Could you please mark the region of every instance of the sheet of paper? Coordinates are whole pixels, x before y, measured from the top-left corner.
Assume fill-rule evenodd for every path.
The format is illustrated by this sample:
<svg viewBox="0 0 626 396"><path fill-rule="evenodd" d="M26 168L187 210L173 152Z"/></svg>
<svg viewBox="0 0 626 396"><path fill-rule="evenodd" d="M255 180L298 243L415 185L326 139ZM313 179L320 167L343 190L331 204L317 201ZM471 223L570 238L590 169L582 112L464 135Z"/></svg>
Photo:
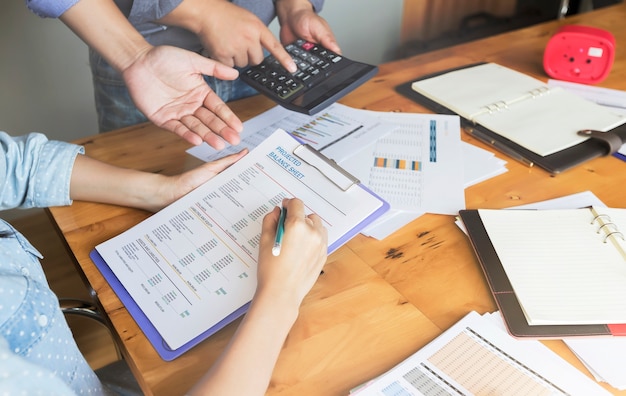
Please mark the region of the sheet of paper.
<svg viewBox="0 0 626 396"><path fill-rule="evenodd" d="M580 337L576 338L566 338L563 340L567 345L590 370L597 381L606 382L617 389L626 390L626 377L625 373L626 363L626 337L600 337L596 338L588 337Z"/></svg>
<svg viewBox="0 0 626 396"><path fill-rule="evenodd" d="M290 133L301 141L310 145L338 163L357 153L359 148L395 130L395 125L384 122L359 110L341 104L335 103L323 111L312 116L290 111L280 106L276 106L269 110L245 122L240 144L236 146L230 146L223 150L215 150L205 143L189 149L188 153L202 160L209 161L237 152L244 148L251 149L259 144L276 129L280 128Z"/></svg>
<svg viewBox="0 0 626 396"><path fill-rule="evenodd" d="M308 142L356 176L365 184L391 204L391 210L362 231L366 235L382 239L424 213L455 213L464 206L464 188L468 183L463 172L465 157L461 152L469 145L460 141L459 120L457 116L421 114L384 113L351 108L337 103L329 107L322 115L308 116L293 112L277 106L247 121L242 136L242 144L218 152L205 144L187 150L191 154L206 161L237 151L244 147L252 148L261 142L273 128L279 127ZM417 171L375 166L375 160L400 159L420 167ZM492 162L486 168L482 162L473 164L471 178L482 172L493 172ZM390 182L400 179L404 184ZM319 136L324 138L315 140L310 137ZM435 155L433 162L431 154Z"/></svg>
<svg viewBox="0 0 626 396"><path fill-rule="evenodd" d="M186 196L118 236L97 246L97 250L135 301L171 348L176 349L213 326L229 314L250 301L256 287L256 265L263 217L285 198L297 196L303 198L308 213L313 212L319 215L328 230L329 250L333 250L345 242L342 237L383 204L370 193L357 185L343 192L314 167L303 162L292 152L300 144L284 131L276 131L245 157Z"/></svg>
<svg viewBox="0 0 626 396"><path fill-rule="evenodd" d="M626 116L626 91L612 89L583 84L550 79L547 84L552 87L560 87L579 96L591 101L597 104L608 108L615 113ZM626 160L626 143L617 152L622 155L619 158Z"/></svg>
<svg viewBox="0 0 626 396"><path fill-rule="evenodd" d="M509 170L505 167L506 162L494 156L492 152L485 150L465 142L461 142L464 174L464 186L465 188L506 172ZM393 233L411 222L426 212L405 211L392 209L363 229L361 233L367 236L380 240L384 239Z"/></svg>
<svg viewBox="0 0 626 396"><path fill-rule="evenodd" d="M532 203L528 204L509 207L508 209L574 209L592 206L601 207L606 207L606 205L594 194L590 191L583 191L569 195L552 199Z"/></svg>
<svg viewBox="0 0 626 396"><path fill-rule="evenodd" d="M419 217L426 213L420 212L416 212L391 209L362 230L361 231L362 234L379 240L382 240Z"/></svg>
<svg viewBox="0 0 626 396"><path fill-rule="evenodd" d="M626 266L621 251L608 241L605 232L597 232L599 228L591 209L533 210L479 210L481 220L501 262L530 325L554 324L605 324L626 322ZM626 209L601 208L601 213L609 215L618 228L626 223Z"/></svg>
<svg viewBox="0 0 626 396"><path fill-rule="evenodd" d="M378 112L362 110L365 114L372 115L385 122L397 125L395 130L360 149L358 153L347 159L337 162L390 203L394 210L443 214L454 214L465 207L463 157L460 135L460 121L458 116L406 113Z"/></svg>
<svg viewBox="0 0 626 396"><path fill-rule="evenodd" d="M464 177L464 187L466 188L504 173L508 171L505 165L507 161L498 158L491 152L465 142L462 142Z"/></svg>
<svg viewBox="0 0 626 396"><path fill-rule="evenodd" d="M626 91L617 90L590 85L551 79L548 82L548 86L553 87L560 87L568 91L602 106L606 107L619 114L626 115Z"/></svg>
<svg viewBox="0 0 626 396"><path fill-rule="evenodd" d="M482 316L475 312L471 312L441 335L404 361L386 373L351 391L352 395L364 396L411 395L435 396L450 395L579 395L609 395L609 393L538 341L514 339L503 330L501 325L494 324L494 320L501 320L495 314Z"/></svg>
<svg viewBox="0 0 626 396"><path fill-rule="evenodd" d="M576 193L569 195L552 199L521 205L513 206L506 209L574 209L592 206L601 207L606 207L606 205L594 194L590 191L584 191L582 192ZM462 221L458 217L455 223L464 233L468 234Z"/></svg>

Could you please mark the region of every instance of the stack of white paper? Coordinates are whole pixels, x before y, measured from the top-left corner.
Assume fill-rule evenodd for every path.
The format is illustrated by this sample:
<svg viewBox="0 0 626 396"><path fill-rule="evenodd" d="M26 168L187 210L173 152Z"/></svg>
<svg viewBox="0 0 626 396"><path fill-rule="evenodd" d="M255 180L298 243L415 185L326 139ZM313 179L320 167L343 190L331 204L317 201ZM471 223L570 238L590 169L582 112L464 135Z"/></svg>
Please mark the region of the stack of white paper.
<svg viewBox="0 0 626 396"><path fill-rule="evenodd" d="M424 213L454 214L465 207L464 188L507 171L505 162L495 157L492 153L461 141L460 134L460 118L455 115L444 115L380 112L356 109L336 103L319 113L311 116L298 113L277 106L246 122L240 145L217 151L205 144L189 149L189 153L206 161L212 160L240 150L245 147L250 149L256 146L277 128L284 129L338 163L390 204L391 210L361 232L365 235L381 240Z"/></svg>

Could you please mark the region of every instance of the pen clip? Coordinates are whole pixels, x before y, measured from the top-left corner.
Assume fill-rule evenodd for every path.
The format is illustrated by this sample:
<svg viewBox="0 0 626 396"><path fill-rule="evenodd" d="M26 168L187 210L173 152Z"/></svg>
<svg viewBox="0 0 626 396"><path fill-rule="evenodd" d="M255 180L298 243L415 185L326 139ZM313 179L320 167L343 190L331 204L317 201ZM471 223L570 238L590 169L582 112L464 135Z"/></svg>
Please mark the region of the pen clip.
<svg viewBox="0 0 626 396"><path fill-rule="evenodd" d="M292 153L304 162L316 169L327 179L343 191L346 191L355 185L360 183L359 179L355 177L338 165L335 161L330 159L322 154L317 150L307 144L301 144L294 148Z"/></svg>

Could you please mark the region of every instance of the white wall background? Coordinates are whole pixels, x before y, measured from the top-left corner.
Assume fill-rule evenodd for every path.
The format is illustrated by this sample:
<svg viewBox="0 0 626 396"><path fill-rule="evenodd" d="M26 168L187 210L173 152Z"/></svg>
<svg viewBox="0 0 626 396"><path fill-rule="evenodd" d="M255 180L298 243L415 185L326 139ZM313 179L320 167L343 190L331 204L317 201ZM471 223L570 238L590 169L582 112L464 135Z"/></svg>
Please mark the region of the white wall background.
<svg viewBox="0 0 626 396"><path fill-rule="evenodd" d="M60 21L40 18L28 10L24 0L8 0L0 5L0 85L0 129L13 134L19 134L35 131L44 132L53 138L61 140L70 140L97 132L91 80L88 64L87 47Z"/></svg>

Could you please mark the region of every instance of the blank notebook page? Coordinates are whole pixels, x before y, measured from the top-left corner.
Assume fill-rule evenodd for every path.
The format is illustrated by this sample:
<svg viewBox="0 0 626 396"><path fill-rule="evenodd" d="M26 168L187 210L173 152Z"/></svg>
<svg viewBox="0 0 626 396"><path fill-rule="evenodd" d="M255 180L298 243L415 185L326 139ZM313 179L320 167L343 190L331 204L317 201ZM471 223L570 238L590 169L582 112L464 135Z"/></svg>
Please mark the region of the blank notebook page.
<svg viewBox="0 0 626 396"><path fill-rule="evenodd" d="M591 208L566 210L479 210L479 214L496 252L503 266L530 325L567 324L601 324L626 323L626 262L623 251L626 247L619 235L615 234L608 238L596 221L592 224L595 216ZM623 230L626 225L626 209L601 208L597 209L611 217L611 221ZM616 247L621 244L621 250Z"/></svg>

